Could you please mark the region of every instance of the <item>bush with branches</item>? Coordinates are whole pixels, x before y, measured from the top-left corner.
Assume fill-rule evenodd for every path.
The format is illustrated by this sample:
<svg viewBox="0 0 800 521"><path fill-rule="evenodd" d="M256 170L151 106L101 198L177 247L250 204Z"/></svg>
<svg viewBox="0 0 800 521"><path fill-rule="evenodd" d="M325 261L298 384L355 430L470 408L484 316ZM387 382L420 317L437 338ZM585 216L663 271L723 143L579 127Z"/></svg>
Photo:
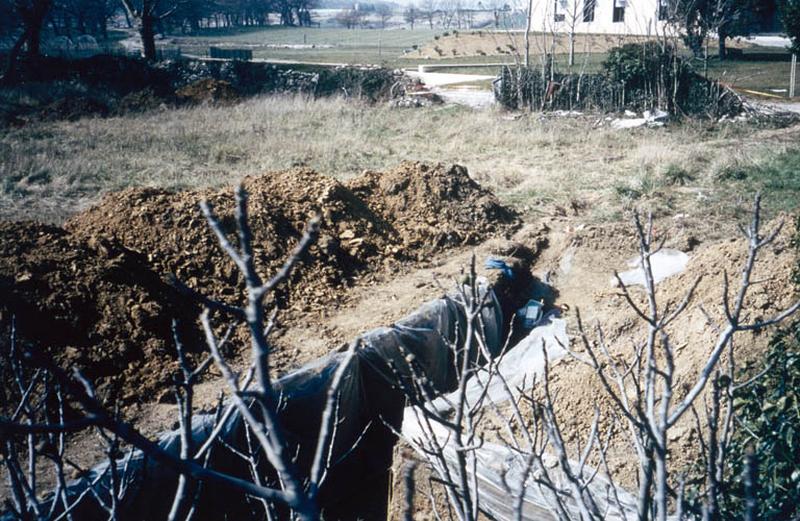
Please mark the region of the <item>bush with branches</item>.
<svg viewBox="0 0 800 521"><path fill-rule="evenodd" d="M477 520L483 513L498 519L525 519L525 511L533 504L561 520L640 519L722 519L729 484L740 481L742 499L734 515L750 519L774 509L779 487L796 486L795 439L796 405L785 371L778 386L762 371L750 378L740 378L734 354L734 339L741 332L762 330L786 320L800 309L799 300L774 316L746 323L748 291L756 282L752 277L759 253L775 240L781 226L768 232L762 231L760 200L757 196L749 226L742 228L748 248L736 289L726 272L722 278L724 321L716 324L700 305L715 336L697 376L679 385L676 370L676 349L670 335L671 325L693 304L698 278L677 304L660 302L650 261L664 245L654 234L652 219L643 222L636 214L634 221L639 243L639 262L645 278L645 303L642 308L618 274L617 280L625 300L646 327L645 336L635 341L629 358L612 355L601 324L587 330L577 310L578 346L544 344L544 369L530 388L512 386L500 367L506 350L498 357L486 356L485 365L462 366L458 390L445 398L446 405L425 393L424 376L407 392L413 405L410 428L404 426L405 439L427 460L437 483L444 487L449 507L458 520ZM592 369L612 407L610 415L596 410L591 427L575 448L565 440L549 384L549 352L559 350ZM682 418L696 418L703 460L694 495L690 495L684 468L674 468L669 457L675 443L671 432ZM761 453L786 449L768 458L767 470L781 475L778 481L761 478L751 458L731 466L731 454L737 450L732 437L740 426L746 430L753 414L761 418L754 427L763 434ZM637 466L638 490L631 495L618 486L606 459L612 433L626 431ZM485 443L482 422L492 415L505 433L500 447ZM467 343L453 347L456 356L468 351L472 343L482 345L478 328L467 322ZM742 392L758 393L749 411L736 406ZM493 463L503 466L494 480L486 478ZM770 493L758 492L761 481L774 483ZM593 456L602 466L593 470L587 463ZM505 397L498 399L491 388L502 388ZM476 305L467 303L467 316L473 316ZM497 502L497 491L504 491L504 501ZM706 417L701 420L701 403Z"/></svg>
<svg viewBox="0 0 800 521"><path fill-rule="evenodd" d="M800 320L781 330L773 337L766 358L766 371L752 385L735 390L733 402L740 427L731 439L729 473L733 478L723 490L722 515L727 518L742 510L746 501L744 471L748 461L757 468L758 484L755 493L756 504L755 515L757 519L777 521L800 518L800 470L797 456L800 452L800 362ZM800 217L797 218L794 242L795 249L800 255ZM800 292L800 262L793 273L796 286Z"/></svg>
<svg viewBox="0 0 800 521"><path fill-rule="evenodd" d="M797 471L793 462L798 422L795 388L800 381L800 358L789 342L798 332L778 337L766 368L742 379L734 354L734 337L745 331L759 331L784 321L800 309L799 300L773 316L749 322L746 302L759 252L774 241L780 229L762 231L760 201L757 196L749 225L743 229L747 254L736 284L722 274L724 321L717 323L706 313L714 338L698 374L679 386L671 326L693 304L698 278L678 303L660 302L651 262L664 244L653 232L653 221L634 216L640 263L644 276L644 306L617 274L621 294L645 327L627 358L611 354L601 324L589 331L577 310L577 347L566 343L542 344L542 371L514 384L505 368L513 329L503 347L490 342L483 313L491 294L480 287L474 264L458 288L458 340L447 343L454 378L453 393L440 397L439 374L427 374L419 359L408 352L395 372L394 381L410 402L401 435L425 458L454 518L472 521L487 515L494 519L524 519L532 507L562 520L723 518L732 515L781 518L797 505ZM295 250L272 278L262 281L254 265L245 191L236 191L235 238L230 238L208 204L200 205L210 228L239 271L245 286L245 304L235 307L196 294L206 307L201 319L210 355L196 367L189 366L180 337L173 338L181 368L174 377L179 429L170 447L146 437L100 401L92 384L77 371L68 372L43 355L18 343L12 323L7 368L16 390L4 397L0 420L0 451L12 494L8 509L12 519L81 519L88 504L109 519L121 519L138 472L150 460L173 472L165 517L172 520L193 518L213 486L233 491L253 501L248 514L256 518L320 520L319 493L334 462L333 445L340 422L338 404L345 372L356 352L357 342L335 360L312 446L298 447L289 442L280 415L282 398L271 376L269 334L275 323L275 312L267 313L265 300L287 277L319 233L317 220L312 220ZM607 415L597 410L584 440L566 440L549 381L549 357L557 351L591 368L612 408ZM702 472L692 481L670 461L676 422L694 416L701 434ZM108 464L90 469L82 468L66 455L68 432L96 428L105 448ZM607 457L612 434L625 432L637 463L638 490L632 493L617 485ZM220 400L216 413L199 418L193 414L194 384L212 364L219 370L229 391L228 402ZM249 333L251 364L238 373L226 359L224 347L231 330L219 337L219 317L244 323ZM244 472L214 464L212 451L229 450ZM46 497L42 494L41 469L45 460L50 463L56 491ZM501 443L486 442L486 420L491 417L502 427ZM235 416L242 426L242 440L234 444L223 434ZM407 476L406 517L413 501L413 477ZM67 479L74 470L80 478L77 485ZM753 449L747 435L758 437ZM298 453L311 454L299 464Z"/></svg>
<svg viewBox="0 0 800 521"><path fill-rule="evenodd" d="M260 518L273 519L277 516L307 521L320 519L319 492L332 463L333 443L338 419L338 394L345 372L355 354L356 343L341 357L329 383L314 447L301 447L312 456L308 468L299 468L296 449L289 441L280 417L282 404L271 373L269 335L275 324L276 311L267 313L265 301L287 278L319 234L319 218L312 219L299 242L280 270L268 280L261 279L254 264L252 236L247 217L247 196L242 187L236 189L236 239L229 238L209 204L201 203L202 212L221 247L236 264L245 287L245 304L233 306L194 294L206 306L201 318L209 355L196 367L190 366L175 326L174 342L181 368L173 380L178 408L179 436L172 446L145 436L100 401L92 383L76 369L67 372L44 354L17 341L12 321L5 357L7 374L16 387L12 395L4 396L0 413L0 453L12 494L8 506L10 519L37 520L79 519L102 511L108 519L120 519L130 507L128 492L142 485L141 480L159 481L158 475L146 477L149 460L177 475L177 484L167 481L168 520L191 519L201 498L213 485L253 499L261 510ZM106 447L107 464L92 469L84 468L67 456L66 434L90 428L95 429ZM229 390L229 400L219 402L216 413L199 417L194 415L194 386L210 366L217 366ZM232 326L222 338L217 335L220 317L227 322L243 323L249 332L251 364L244 372L235 370L226 359L225 348ZM212 451L229 450L250 477L213 467L209 461ZM42 462L50 461L55 479L55 491L45 497L41 479ZM243 427L245 444L235 447L225 436L233 420ZM147 502L164 503L163 491ZM78 483L67 483L71 474L79 477Z"/></svg>

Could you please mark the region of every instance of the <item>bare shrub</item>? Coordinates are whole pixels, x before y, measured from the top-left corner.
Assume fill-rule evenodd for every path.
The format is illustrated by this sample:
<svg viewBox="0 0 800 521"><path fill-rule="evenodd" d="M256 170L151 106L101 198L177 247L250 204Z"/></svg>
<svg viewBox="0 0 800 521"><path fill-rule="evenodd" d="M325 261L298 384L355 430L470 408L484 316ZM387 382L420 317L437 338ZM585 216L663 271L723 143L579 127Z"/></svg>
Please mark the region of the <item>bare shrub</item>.
<svg viewBox="0 0 800 521"><path fill-rule="evenodd" d="M676 347L671 340L670 327L694 302L694 293L701 279L696 279L679 302L664 304L659 301L651 261L664 245L653 234L652 217L644 222L636 212L634 216L640 263L644 274L645 304L641 306L617 273L617 282L627 303L646 327L645 336L636 340L629 358L611 355L601 323L589 330L576 309L579 347L574 349L567 345L545 345L543 373L538 385L511 387L498 367L507 351L462 366L457 391L446 397L447 408L425 393L426 375L418 375L413 388L408 390L415 424L404 437L427 461L437 482L445 489L450 507L458 520L477 520L482 511L496 519L523 519L531 501L558 519L644 519L691 518L719 519L721 490L727 481L740 478L729 474L728 451L737 420L733 393L758 381L767 369L740 381L734 354L734 340L739 332L762 330L780 323L800 310L800 300L775 315L748 323L747 294L754 284L753 273L759 253L774 241L781 227L764 233L761 226L761 198L757 195L749 225L741 230L747 241L747 253L736 287L726 272L722 274L724 321L718 324L700 307L716 337L697 376L678 386ZM603 416L597 406L588 434L574 446L564 438L548 379L548 351L559 349L592 369L613 407ZM684 470L670 464L671 434L677 422L687 415L694 418L699 432L702 457L701 485L702 497L696 503L686 500ZM612 433L625 431L637 462L638 490L631 495L618 486L606 458ZM483 440L489 416L502 428L501 444L490 446ZM465 344L453 347L456 353L467 353L473 343L482 344L479 331L470 320ZM747 511L753 513L754 468L747 466ZM505 493L502 513L486 505L499 494ZM475 300L463 299L467 317L474 316ZM491 398L493 383L505 391L502 399ZM495 478L486 478L497 460L502 469ZM599 468L590 468L589 460L599 461Z"/></svg>
<svg viewBox="0 0 800 521"><path fill-rule="evenodd" d="M247 195L240 186L236 192L236 241L229 239L210 206L204 201L200 206L223 251L233 260L245 281L246 305L233 306L202 297L206 308L201 317L210 355L196 367L190 366L175 326L174 341L181 367L175 378L175 394L178 407L179 440L175 448L148 438L100 401L91 382L78 371L67 372L43 354L18 343L12 321L6 369L17 385L13 396L4 396L0 427L2 456L11 491L10 514L18 519L79 519L87 510L105 512L110 520L120 518L137 467L145 468L149 459L178 474L178 482L168 515L169 520L193 518L202 484L232 489L261 501L266 519L287 508L292 518L310 520L319 518L318 494L331 462L330 447L336 431L337 392L356 349L355 342L340 361L329 385L310 469L298 468L285 436L279 416L281 398L276 395L271 375L269 335L274 326L276 311L267 314L265 300L288 277L319 233L319 219L312 219L296 247L275 275L265 281L259 277L253 260L252 235L247 219ZM220 338L215 331L214 316L246 324L250 336L251 362L243 374L234 370L225 357L224 348L229 333ZM94 428L106 446L107 464L89 470L74 463L66 454L66 433ZM228 403L220 401L216 414L195 418L193 400L195 383L214 364L222 374L229 389ZM208 466L211 450L219 444L239 455L251 469L251 481ZM240 415L248 445L240 450L230 446L222 434L233 415ZM46 487L39 478L44 460L52 463L56 492L43 499ZM67 483L70 475L80 478L77 483ZM195 420L202 420L199 432ZM264 461L271 470L264 472Z"/></svg>

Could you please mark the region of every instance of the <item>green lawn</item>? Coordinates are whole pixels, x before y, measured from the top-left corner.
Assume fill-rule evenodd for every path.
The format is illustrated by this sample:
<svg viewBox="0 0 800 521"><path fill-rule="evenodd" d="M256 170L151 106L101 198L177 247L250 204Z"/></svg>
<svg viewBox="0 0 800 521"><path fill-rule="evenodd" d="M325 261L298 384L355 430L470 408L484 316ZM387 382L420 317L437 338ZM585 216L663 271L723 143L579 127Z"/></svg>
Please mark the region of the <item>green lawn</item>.
<svg viewBox="0 0 800 521"><path fill-rule="evenodd" d="M292 60L311 62L322 62L397 65L405 50L412 50L414 45L420 46L434 37L436 31L425 29L405 30L360 29L356 30L321 28L290 28L277 26L255 29L234 31L226 30L208 30L196 36L182 37L175 37L176 42L186 53L205 54L209 46L222 45L253 49L254 58ZM316 46L299 48L282 48L283 45L290 46Z"/></svg>
<svg viewBox="0 0 800 521"><path fill-rule="evenodd" d="M788 89L790 70L790 55L786 51L776 48L754 48L745 50L744 55L741 59L732 59L721 61L714 59L709 61L709 75L735 87L754 90L777 95L786 96L786 93L775 93L770 91L774 89ZM702 72L703 63L698 61L694 66Z"/></svg>
<svg viewBox="0 0 800 521"><path fill-rule="evenodd" d="M800 200L800 149L793 147L788 147L775 150L750 157L736 157L719 170L717 176L721 183L732 193L750 193L761 192L764 196L765 204L770 210L785 211L793 212Z"/></svg>

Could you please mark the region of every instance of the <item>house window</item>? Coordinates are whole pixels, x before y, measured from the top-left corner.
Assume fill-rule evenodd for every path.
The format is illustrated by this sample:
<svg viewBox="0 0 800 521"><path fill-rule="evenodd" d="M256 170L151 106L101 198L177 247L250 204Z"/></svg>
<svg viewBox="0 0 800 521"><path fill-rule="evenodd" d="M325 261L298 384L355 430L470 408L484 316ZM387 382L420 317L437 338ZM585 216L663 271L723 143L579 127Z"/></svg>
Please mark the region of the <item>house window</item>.
<svg viewBox="0 0 800 521"><path fill-rule="evenodd" d="M626 0L614 0L613 15L612 19L613 23L617 23L624 22L625 10Z"/></svg>
<svg viewBox="0 0 800 521"><path fill-rule="evenodd" d="M595 18L595 10L596 0L585 0L583 11L583 22L593 22Z"/></svg>
<svg viewBox="0 0 800 521"><path fill-rule="evenodd" d="M661 21L667 20L669 17L669 5L668 0L659 0L658 5L658 20Z"/></svg>
<svg viewBox="0 0 800 521"><path fill-rule="evenodd" d="M565 6L561 5L565 0L555 0L554 18L554 22L565 22L565 14L563 10Z"/></svg>

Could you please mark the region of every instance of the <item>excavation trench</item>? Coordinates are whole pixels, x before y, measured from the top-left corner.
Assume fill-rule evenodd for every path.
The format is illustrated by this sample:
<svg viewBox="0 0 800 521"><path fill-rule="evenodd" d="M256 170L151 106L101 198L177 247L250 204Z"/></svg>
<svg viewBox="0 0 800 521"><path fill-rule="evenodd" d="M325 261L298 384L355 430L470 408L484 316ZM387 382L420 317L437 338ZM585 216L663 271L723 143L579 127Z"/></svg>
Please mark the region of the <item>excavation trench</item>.
<svg viewBox="0 0 800 521"><path fill-rule="evenodd" d="M464 306L459 295L450 295L427 303L410 315L390 326L372 330L362 335L356 355L350 360L340 387L334 419L335 430L327 460L329 468L320 492L319 501L327 519L386 519L390 493L393 449L397 440L395 433L402 430L406 397L401 387L411 378L412 370L427 377L432 393L441 394L454 390L457 380L453 346L463 345L466 326ZM307 476L314 454L321 416L334 373L347 356L345 352L336 352L312 362L278 380L275 387L282 400L280 418L299 473ZM118 470L129 475L129 483L122 501L125 518L148 519L167 518L179 474L172 469L144 456L140 451L133 451L117 461ZM530 293L533 283L528 266L515 266L513 277L499 277L492 288L483 280L479 291L485 298L479 321L486 346L494 355L500 352L510 331L510 317ZM219 424L219 441L213 444L207 464L209 468L248 480L252 479L250 465L236 453L249 452L249 436L238 413L233 412ZM197 494L196 519L247 518L264 509L261 504L232 489L217 489L217 485L195 483L195 487L213 487L217 490ZM69 495L77 499L96 479L108 480L108 463L103 463L69 485ZM194 447L201 447L215 429L215 415L206 414L194 416L192 432ZM98 519L108 517L92 494L86 494L73 512L76 519ZM176 456L180 451L180 431L171 431L160 436L159 445ZM274 474L265 459L260 457L258 463L261 476Z"/></svg>

